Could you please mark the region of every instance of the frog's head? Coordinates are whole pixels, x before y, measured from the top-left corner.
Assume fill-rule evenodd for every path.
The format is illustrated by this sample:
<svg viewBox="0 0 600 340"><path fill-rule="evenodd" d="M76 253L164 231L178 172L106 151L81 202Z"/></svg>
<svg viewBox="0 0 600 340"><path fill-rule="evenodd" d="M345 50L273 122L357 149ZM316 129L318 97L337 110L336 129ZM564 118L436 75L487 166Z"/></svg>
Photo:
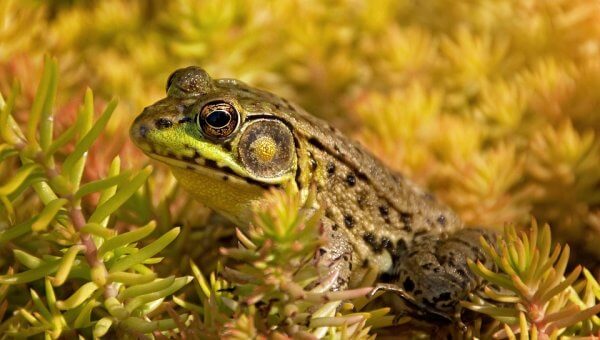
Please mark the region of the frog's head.
<svg viewBox="0 0 600 340"><path fill-rule="evenodd" d="M278 112L282 105L282 99L267 92L255 89L233 79L213 79L203 70L197 67L187 67L174 72L167 81L167 97L145 108L135 120L130 130L131 137L136 145L151 157L169 165L179 182L199 200L237 222L247 220L247 209L252 202L261 198L267 188L293 182L298 166L296 142L291 128Z"/></svg>

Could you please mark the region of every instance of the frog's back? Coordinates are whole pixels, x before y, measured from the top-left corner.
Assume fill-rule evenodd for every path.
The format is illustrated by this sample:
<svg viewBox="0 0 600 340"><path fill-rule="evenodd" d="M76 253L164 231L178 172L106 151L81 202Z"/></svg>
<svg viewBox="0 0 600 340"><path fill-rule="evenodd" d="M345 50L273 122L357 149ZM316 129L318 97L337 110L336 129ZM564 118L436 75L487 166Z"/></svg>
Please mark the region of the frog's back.
<svg viewBox="0 0 600 340"><path fill-rule="evenodd" d="M237 99L248 112L255 112L261 115L272 115L283 121L293 131L299 162L295 180L300 188L306 188L312 181L317 183L317 192L320 202L326 206L326 218L333 222L333 229L343 228L353 247L353 264L366 268L374 264L383 272L391 271L403 257L404 253L411 242L421 236L453 231L462 227L460 219L448 208L435 200L432 195L420 189L409 180L385 167L379 160L357 143L350 140L329 124L307 113L300 107L268 92L248 87L242 83L233 81L225 86L235 86L239 95Z"/></svg>

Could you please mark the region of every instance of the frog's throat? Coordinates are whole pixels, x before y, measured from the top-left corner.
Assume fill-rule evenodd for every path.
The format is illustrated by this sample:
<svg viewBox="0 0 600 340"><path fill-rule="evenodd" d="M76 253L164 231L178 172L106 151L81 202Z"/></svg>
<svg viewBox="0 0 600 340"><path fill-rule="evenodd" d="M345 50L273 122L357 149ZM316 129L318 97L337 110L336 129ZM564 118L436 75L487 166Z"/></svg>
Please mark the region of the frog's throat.
<svg viewBox="0 0 600 340"><path fill-rule="evenodd" d="M251 208L253 204L259 204L264 197L267 188L247 183L243 179L233 176L220 175L212 169L206 168L205 171L191 171L188 169L170 165L171 169L174 175L183 188L190 193L193 198L198 201L221 214L225 217L238 225L243 226L247 225L251 220Z"/></svg>
<svg viewBox="0 0 600 340"><path fill-rule="evenodd" d="M293 191L299 190L293 176L286 176L284 180L279 183L265 183L238 175L227 168L210 167L171 158L152 153L147 153L150 157L168 165L181 186L196 200L222 215L239 226L247 226L252 219L252 207L263 202L267 191L272 188L278 188L290 186ZM300 190L302 203L307 199L308 189Z"/></svg>

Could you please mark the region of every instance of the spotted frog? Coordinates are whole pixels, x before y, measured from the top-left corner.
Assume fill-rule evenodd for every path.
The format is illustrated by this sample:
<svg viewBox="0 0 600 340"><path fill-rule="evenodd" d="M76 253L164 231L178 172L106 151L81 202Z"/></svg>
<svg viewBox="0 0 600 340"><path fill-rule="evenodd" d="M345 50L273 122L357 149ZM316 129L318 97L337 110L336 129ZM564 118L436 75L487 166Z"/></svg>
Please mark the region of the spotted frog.
<svg viewBox="0 0 600 340"><path fill-rule="evenodd" d="M378 273L378 289L388 290L386 304L399 311L409 310L447 320L451 319L458 301L481 282L467 268L467 259L490 262L479 247L480 236L490 239L491 235L482 229L463 228L463 223L452 210L399 174L389 169L364 148L324 121L309 114L293 103L272 93L255 88L233 79L213 79L200 67L188 67L174 71L167 81L165 98L145 108L132 125L130 134L135 144L149 156L168 165L181 185L198 200L238 225L248 224L252 203L263 199L265 191L273 187L292 186L304 197L308 196L310 186L316 186L317 203L326 209L322 227L328 242L315 255L333 271L339 272L335 289L356 287L370 270Z"/></svg>

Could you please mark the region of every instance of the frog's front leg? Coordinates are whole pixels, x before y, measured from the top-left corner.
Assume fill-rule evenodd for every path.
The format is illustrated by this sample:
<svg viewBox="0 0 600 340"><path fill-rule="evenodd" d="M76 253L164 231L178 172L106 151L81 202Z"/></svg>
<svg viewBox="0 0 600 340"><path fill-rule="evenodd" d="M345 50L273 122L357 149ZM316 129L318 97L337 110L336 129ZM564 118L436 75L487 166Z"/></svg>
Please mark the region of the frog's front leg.
<svg viewBox="0 0 600 340"><path fill-rule="evenodd" d="M451 234L428 235L414 240L404 257L388 276L393 279L383 284L376 289L390 291L383 297L391 307L398 311L405 312L407 308L417 312L418 317L422 317L426 314L432 316L435 320L448 321L455 319L458 302L466 298L469 293L476 289L482 284L482 280L469 270L466 260L480 261L487 266L493 266L492 261L481 248L480 237L482 236L491 244L495 244L495 234L490 230L469 228L459 230Z"/></svg>
<svg viewBox="0 0 600 340"><path fill-rule="evenodd" d="M337 276L334 283L330 288L332 290L341 290L347 288L352 270L353 252L353 248L347 236L338 225L328 218L322 218L322 234L326 242L318 250L316 255L317 266L320 270L320 277L324 278L332 275L337 272Z"/></svg>

